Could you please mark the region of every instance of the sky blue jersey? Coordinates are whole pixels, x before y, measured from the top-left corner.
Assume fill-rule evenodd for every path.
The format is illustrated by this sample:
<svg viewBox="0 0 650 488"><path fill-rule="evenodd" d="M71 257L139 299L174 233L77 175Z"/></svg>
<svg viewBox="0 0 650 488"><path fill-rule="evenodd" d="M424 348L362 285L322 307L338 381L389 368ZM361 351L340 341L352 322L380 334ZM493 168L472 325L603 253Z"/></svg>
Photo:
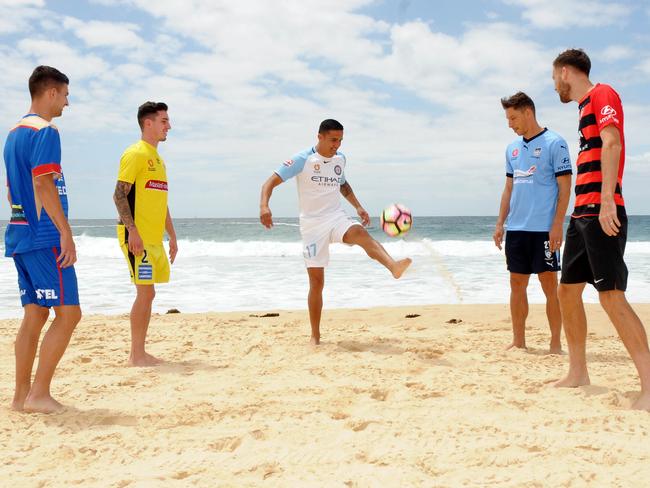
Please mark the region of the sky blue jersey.
<svg viewBox="0 0 650 488"><path fill-rule="evenodd" d="M524 231L539 232L550 231L557 207L558 187L556 177L572 174L571 162L566 141L558 134L545 128L542 132L529 140L521 137L512 142L506 149L506 176L513 179L513 186L506 226L508 231Z"/></svg>

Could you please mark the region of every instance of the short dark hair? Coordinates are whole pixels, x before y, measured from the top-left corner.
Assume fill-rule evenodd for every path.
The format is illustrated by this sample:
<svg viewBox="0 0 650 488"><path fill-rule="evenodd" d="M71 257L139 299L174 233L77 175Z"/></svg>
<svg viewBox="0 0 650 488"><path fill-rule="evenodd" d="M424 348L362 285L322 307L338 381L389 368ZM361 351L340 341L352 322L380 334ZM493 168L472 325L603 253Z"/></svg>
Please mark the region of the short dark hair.
<svg viewBox="0 0 650 488"><path fill-rule="evenodd" d="M322 121L319 127L319 133L325 133L329 131L336 130L344 130L343 125L337 121L333 119L327 119Z"/></svg>
<svg viewBox="0 0 650 488"><path fill-rule="evenodd" d="M501 100L502 107L505 109L512 108L519 110L522 110L526 108L530 108L535 115L535 105L533 101L526 93L520 91L509 97L503 97Z"/></svg>
<svg viewBox="0 0 650 488"><path fill-rule="evenodd" d="M552 64L555 68L559 67L570 66L575 68L588 76L591 68L591 63L590 59L583 49L568 49L558 55Z"/></svg>
<svg viewBox="0 0 650 488"><path fill-rule="evenodd" d="M152 118L160 111L167 111L168 107L165 103L161 102L157 102L147 101L138 108L138 112L137 117L140 128L143 129L144 125L144 120L148 118Z"/></svg>
<svg viewBox="0 0 650 488"><path fill-rule="evenodd" d="M41 66L36 67L30 76L28 84L31 97L33 99L42 93L53 85L69 84L69 78L57 69L49 66L39 65Z"/></svg>

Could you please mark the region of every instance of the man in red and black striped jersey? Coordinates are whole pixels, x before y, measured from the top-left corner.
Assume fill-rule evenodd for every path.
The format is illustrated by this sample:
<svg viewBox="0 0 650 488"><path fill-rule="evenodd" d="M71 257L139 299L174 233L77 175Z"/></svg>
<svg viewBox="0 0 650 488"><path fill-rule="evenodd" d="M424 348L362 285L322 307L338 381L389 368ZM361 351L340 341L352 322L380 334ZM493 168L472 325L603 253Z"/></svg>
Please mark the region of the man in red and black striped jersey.
<svg viewBox="0 0 650 488"><path fill-rule="evenodd" d="M561 101L565 103L572 101L579 103L580 117L579 127L580 145L577 167L575 208L568 228L562 263L561 283L558 291L569 349L570 363L568 375L555 384L559 387L575 387L590 384L585 355L587 326L582 296L587 281L598 290L600 303L610 318L635 364L641 380L641 394L632 408L650 410L650 351L644 326L625 298L628 271L623 258L627 233L627 219L622 192L622 181L625 158L625 148L623 124L623 111L619 95L609 85L592 83L589 78L591 63L586 53L578 49L570 49L558 55L553 64L553 80Z"/></svg>

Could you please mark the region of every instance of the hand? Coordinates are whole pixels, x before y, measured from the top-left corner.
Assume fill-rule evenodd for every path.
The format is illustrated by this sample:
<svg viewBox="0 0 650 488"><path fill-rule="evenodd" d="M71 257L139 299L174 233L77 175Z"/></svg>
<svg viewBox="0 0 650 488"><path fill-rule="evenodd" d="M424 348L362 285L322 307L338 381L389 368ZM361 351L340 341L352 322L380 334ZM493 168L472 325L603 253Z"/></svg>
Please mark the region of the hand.
<svg viewBox="0 0 650 488"><path fill-rule="evenodd" d="M618 234L621 224L618 218L616 205L613 198L603 199L601 201L601 205L599 217L599 221L602 228L606 235L611 236L615 236Z"/></svg>
<svg viewBox="0 0 650 488"><path fill-rule="evenodd" d="M272 214L270 208L267 206L261 206L260 209L260 221L265 227L269 229L273 227Z"/></svg>
<svg viewBox="0 0 650 488"><path fill-rule="evenodd" d="M58 264L61 268L65 268L73 265L77 260L75 244L72 235L71 230L66 232L62 232L60 236L60 246L61 250L60 254L57 259Z"/></svg>
<svg viewBox="0 0 650 488"><path fill-rule="evenodd" d="M360 206L356 210L359 217L361 218L362 224L364 227L369 225L370 223L370 217L368 213L364 208Z"/></svg>
<svg viewBox="0 0 650 488"><path fill-rule="evenodd" d="M495 244L498 248L500 250L502 250L502 245L504 234L504 226L501 224L497 224L495 228L495 231L493 235L493 239Z"/></svg>
<svg viewBox="0 0 650 488"><path fill-rule="evenodd" d="M135 226L130 230L128 232L128 248L131 253L136 256L139 256L143 254L144 248L143 242Z"/></svg>
<svg viewBox="0 0 650 488"><path fill-rule="evenodd" d="M169 244L169 257L171 264L173 264L175 260L178 250L177 240L176 237L170 237Z"/></svg>
<svg viewBox="0 0 650 488"><path fill-rule="evenodd" d="M549 247L551 252L554 252L560 250L563 240L563 232L562 223L557 224L553 224L553 225L549 233Z"/></svg>

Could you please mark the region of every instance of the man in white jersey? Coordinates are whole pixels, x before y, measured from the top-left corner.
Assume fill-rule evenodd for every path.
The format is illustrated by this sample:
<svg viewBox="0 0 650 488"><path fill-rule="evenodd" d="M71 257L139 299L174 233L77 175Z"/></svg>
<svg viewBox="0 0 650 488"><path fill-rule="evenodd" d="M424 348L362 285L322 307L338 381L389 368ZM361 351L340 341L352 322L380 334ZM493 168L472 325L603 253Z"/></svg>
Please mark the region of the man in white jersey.
<svg viewBox="0 0 650 488"><path fill-rule="evenodd" d="M324 270L329 261L329 243L340 243L361 246L370 257L378 261L388 269L395 278L400 278L412 260L408 258L395 261L378 242L371 237L363 226L369 225L370 216L358 201L345 177L346 157L338 151L343 138L343 127L337 120L327 119L322 122L319 129L317 145L296 155L281 166L262 186L260 208L260 221L267 228L273 227L272 214L268 204L274 188L292 177L296 177L299 198L300 216L300 227L303 244L303 253L310 283L308 302L311 329L311 343L317 346L320 342L320 321L323 302ZM339 193L356 209L363 225L350 219L344 212Z"/></svg>

